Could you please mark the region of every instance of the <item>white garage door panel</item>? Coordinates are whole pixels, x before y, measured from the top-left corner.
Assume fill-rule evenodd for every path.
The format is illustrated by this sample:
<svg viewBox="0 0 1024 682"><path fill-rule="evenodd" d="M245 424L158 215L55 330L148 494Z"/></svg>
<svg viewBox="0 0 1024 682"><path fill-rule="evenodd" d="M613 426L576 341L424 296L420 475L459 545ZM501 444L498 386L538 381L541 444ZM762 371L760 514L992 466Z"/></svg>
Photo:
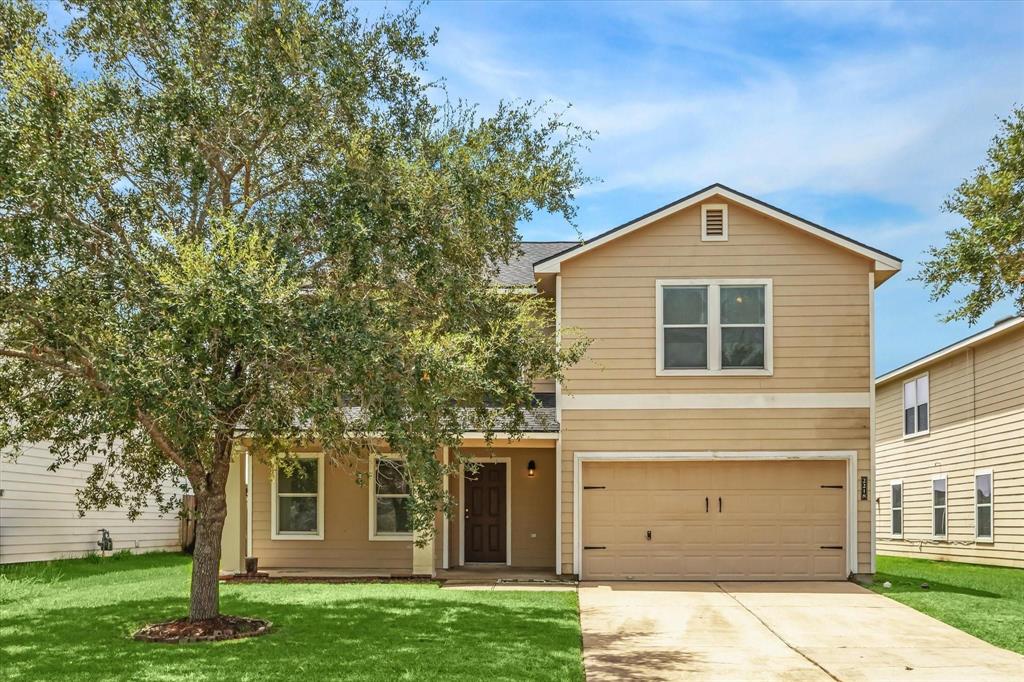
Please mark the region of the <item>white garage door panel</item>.
<svg viewBox="0 0 1024 682"><path fill-rule="evenodd" d="M768 580L841 579L845 577L845 549L826 549L822 546L845 546L846 489L825 486L845 486L845 461L784 461L712 462L585 462L583 466L583 577L589 579L682 580Z"/></svg>

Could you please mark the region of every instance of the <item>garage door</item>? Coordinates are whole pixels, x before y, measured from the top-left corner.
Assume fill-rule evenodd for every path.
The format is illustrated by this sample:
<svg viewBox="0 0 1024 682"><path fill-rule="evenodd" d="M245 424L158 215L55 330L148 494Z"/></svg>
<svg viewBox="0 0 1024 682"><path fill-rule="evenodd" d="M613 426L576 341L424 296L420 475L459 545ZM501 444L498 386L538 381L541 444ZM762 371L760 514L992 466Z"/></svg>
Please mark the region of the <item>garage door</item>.
<svg viewBox="0 0 1024 682"><path fill-rule="evenodd" d="M844 579L846 575L846 462L839 461L589 462L583 463L582 534L582 578L593 580L767 580Z"/></svg>

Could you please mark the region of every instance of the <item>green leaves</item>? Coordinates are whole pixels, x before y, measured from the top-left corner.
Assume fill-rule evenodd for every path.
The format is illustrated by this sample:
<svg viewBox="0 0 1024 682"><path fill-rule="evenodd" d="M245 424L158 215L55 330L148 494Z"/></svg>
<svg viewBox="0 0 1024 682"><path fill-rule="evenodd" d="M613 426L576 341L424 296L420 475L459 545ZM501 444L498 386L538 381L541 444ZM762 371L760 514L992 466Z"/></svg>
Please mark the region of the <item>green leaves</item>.
<svg viewBox="0 0 1024 682"><path fill-rule="evenodd" d="M1002 130L992 141L986 164L976 169L974 177L964 181L946 201L944 206L947 211L961 215L969 225L946 232L947 242L943 247L932 247L918 279L930 287L933 301L951 295L955 287L966 287L967 293L955 302L954 308L946 316L946 321L964 319L973 324L994 304L1008 297L1012 298L1019 314L1024 314L1024 109L1017 107L1001 122Z"/></svg>
<svg viewBox="0 0 1024 682"><path fill-rule="evenodd" d="M342 2L85 1L69 3L76 18L60 37L42 25L43 15L24 2L0 1L0 331L0 447L49 439L58 465L102 457L82 504L141 503L167 474L187 478L198 497L222 493L232 448L239 442L271 460L287 462L297 444L316 440L334 459L363 458L382 442L407 457L416 527L428 530L435 509L445 504L437 447L456 447L468 420L475 430L519 432L532 401L531 377L556 376L582 353L582 342L556 350L550 300L499 291L488 281L495 267L518 250L517 223L541 209L574 218L573 192L584 182L575 154L589 135L533 103L502 104L488 117L465 105L451 103L419 77L434 36L420 33L414 8L367 22ZM72 76L67 59L80 55L96 64L95 76Z"/></svg>

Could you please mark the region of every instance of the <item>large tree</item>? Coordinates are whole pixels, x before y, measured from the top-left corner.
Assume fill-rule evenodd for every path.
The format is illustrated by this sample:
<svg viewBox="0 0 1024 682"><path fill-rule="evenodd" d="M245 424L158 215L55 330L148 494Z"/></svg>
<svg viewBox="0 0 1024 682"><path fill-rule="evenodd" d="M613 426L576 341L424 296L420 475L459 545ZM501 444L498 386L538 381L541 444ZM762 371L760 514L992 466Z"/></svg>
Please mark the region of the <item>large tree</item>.
<svg viewBox="0 0 1024 682"><path fill-rule="evenodd" d="M516 224L542 209L573 219L573 194L583 181L575 155L585 134L530 103L502 104L490 115L453 103L424 77L424 59L435 38L419 31L415 9L366 21L340 1L94 0L67 3L74 20L59 34L47 26L44 14L25 0L0 0L0 448L15 449L23 442L50 440L56 466L99 460L79 498L84 509L117 503L137 509L171 476L186 478L198 504L189 618L200 621L219 614L217 575L229 463L240 437L277 466L291 467L296 445L315 441L333 458L360 457L380 441L406 456L414 527L429 533L436 510L445 506L436 447L457 447L467 417L476 430L520 432L532 398L529 376L554 375L579 356L580 346L558 349L546 331L552 310L542 299L502 291L488 282L495 265L518 251Z"/></svg>
<svg viewBox="0 0 1024 682"><path fill-rule="evenodd" d="M976 170L974 176L962 182L944 204L946 211L961 215L968 225L946 232L946 245L931 248L918 278L930 288L933 300L941 300L961 286L966 291L946 316L946 321L964 319L973 324L996 303L1007 298L1013 301L1018 314L1024 315L1024 108L1015 107L1008 118L1001 119L1001 130L993 139L987 155L987 162Z"/></svg>

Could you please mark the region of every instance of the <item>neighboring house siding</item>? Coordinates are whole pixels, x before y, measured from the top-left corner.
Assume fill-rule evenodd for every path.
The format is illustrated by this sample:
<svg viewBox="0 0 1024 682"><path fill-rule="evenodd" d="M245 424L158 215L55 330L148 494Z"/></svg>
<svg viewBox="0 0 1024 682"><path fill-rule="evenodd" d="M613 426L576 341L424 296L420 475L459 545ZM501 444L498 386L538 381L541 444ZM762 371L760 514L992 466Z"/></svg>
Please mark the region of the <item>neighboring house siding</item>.
<svg viewBox="0 0 1024 682"><path fill-rule="evenodd" d="M1024 567L1024 324L1011 331L962 350L877 387L877 485L879 504L877 519L878 553L883 554ZM926 372L929 377L930 433L915 438L903 439L903 382ZM993 542L975 540L974 473L980 470L992 470L994 483L993 508ZM948 475L948 537L944 540L932 539L931 480L937 474ZM903 540L891 538L891 494L889 482L902 479L904 502Z"/></svg>
<svg viewBox="0 0 1024 682"><path fill-rule="evenodd" d="M597 394L750 393L853 393L867 395L872 381L870 366L870 261L733 203L729 205L729 241L701 242L699 205L682 211L561 264L561 324L566 332L576 327L593 341L585 359L567 371L562 393L578 396ZM870 474L870 414L867 408L852 408L732 409L562 410L561 570L570 574L573 569L573 458L576 451L679 451L856 450L858 476ZM774 329L774 374L770 376L656 376L656 280L673 278L771 278L773 287ZM871 572L871 502L857 502L857 565L860 572Z"/></svg>
<svg viewBox="0 0 1024 682"><path fill-rule="evenodd" d="M75 467L65 466L52 473L46 469L53 460L45 443L27 446L17 461L10 461L8 452L0 456L0 534L0 563L39 561L80 556L97 550L98 529L106 528L112 536L115 551L127 549L134 552L160 550L174 550L179 548L179 521L174 513L161 516L155 508L148 509L133 522L129 520L125 510L115 508L98 511L88 511L83 518L77 510L76 491L83 487L91 469L90 462Z"/></svg>

